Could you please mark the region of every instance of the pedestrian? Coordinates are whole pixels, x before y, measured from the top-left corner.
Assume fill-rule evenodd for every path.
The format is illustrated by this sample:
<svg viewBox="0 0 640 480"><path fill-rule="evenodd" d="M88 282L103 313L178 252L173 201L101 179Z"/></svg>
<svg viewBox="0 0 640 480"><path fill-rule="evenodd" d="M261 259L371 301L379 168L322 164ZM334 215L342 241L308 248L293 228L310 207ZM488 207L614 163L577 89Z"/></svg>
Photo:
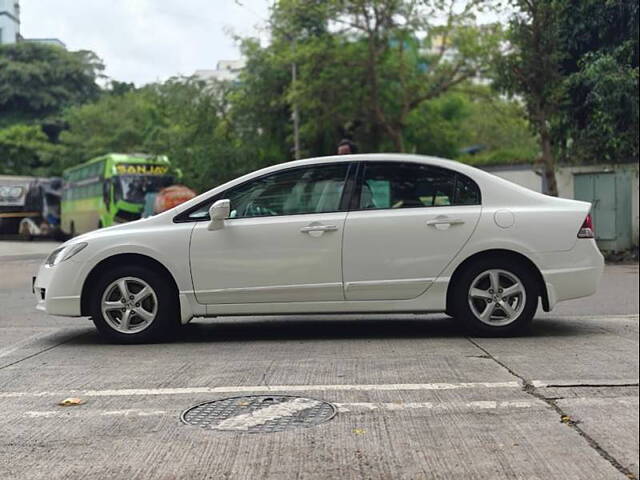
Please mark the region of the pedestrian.
<svg viewBox="0 0 640 480"><path fill-rule="evenodd" d="M337 155L354 154L358 151L356 144L350 140L345 138L339 142L337 150Z"/></svg>

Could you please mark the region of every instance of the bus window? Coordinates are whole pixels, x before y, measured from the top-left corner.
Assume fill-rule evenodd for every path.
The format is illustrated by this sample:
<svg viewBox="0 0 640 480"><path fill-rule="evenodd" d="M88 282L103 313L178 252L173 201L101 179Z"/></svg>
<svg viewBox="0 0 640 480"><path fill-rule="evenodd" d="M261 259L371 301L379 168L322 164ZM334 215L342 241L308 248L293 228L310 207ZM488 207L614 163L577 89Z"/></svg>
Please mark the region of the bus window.
<svg viewBox="0 0 640 480"><path fill-rule="evenodd" d="M126 202L142 204L145 200L145 194L148 192L157 192L163 188L173 184L173 178L169 176L127 175L118 176L119 181L118 196Z"/></svg>

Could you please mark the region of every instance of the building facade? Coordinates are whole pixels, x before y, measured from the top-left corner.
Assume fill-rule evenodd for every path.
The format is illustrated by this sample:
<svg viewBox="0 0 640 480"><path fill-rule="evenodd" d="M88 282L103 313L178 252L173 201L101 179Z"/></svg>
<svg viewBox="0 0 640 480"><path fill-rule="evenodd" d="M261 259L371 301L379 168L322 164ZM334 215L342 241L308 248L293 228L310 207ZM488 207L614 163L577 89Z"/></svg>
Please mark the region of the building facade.
<svg viewBox="0 0 640 480"><path fill-rule="evenodd" d="M58 46L66 49L65 44L60 40L56 38L24 38L20 33L20 7L19 0L0 0L0 45L7 44L11 44L19 42L25 42L38 43Z"/></svg>
<svg viewBox="0 0 640 480"><path fill-rule="evenodd" d="M18 41L20 33L20 8L18 0L0 0L0 45L16 43Z"/></svg>
<svg viewBox="0 0 640 480"><path fill-rule="evenodd" d="M218 62L215 69L206 69L196 70L193 76L201 80L207 81L229 81L233 82L237 81L241 71L245 66L245 59L240 59L238 60L222 60Z"/></svg>

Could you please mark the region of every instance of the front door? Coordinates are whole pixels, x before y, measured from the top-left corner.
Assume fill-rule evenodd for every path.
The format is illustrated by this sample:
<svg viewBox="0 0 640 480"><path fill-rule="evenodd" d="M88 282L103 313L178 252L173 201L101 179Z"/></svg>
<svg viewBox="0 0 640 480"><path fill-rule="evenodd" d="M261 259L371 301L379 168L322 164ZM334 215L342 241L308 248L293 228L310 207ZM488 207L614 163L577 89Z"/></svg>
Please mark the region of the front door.
<svg viewBox="0 0 640 480"><path fill-rule="evenodd" d="M206 220L198 222L192 233L190 257L193 284L198 302L205 304L226 304L268 302L298 302L343 300L342 285L342 235L346 216L342 198L349 163L334 163L289 169L267 175L232 188L216 198L228 198L231 203L231 213L222 229L210 231ZM193 212L196 217L203 213Z"/></svg>
<svg viewBox="0 0 640 480"><path fill-rule="evenodd" d="M358 183L360 187L359 202L355 210L348 213L343 244L343 265L345 296L346 300L402 300L415 298L425 292L470 237L480 216L480 193L476 184L466 176L444 169L416 163L382 162L366 162Z"/></svg>

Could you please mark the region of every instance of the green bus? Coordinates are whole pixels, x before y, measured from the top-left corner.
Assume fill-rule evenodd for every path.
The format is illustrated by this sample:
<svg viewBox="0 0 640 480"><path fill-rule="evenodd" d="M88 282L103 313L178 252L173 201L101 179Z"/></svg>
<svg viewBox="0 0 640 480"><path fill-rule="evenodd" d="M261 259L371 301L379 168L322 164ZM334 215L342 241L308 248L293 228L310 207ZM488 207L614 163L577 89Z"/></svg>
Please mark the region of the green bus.
<svg viewBox="0 0 640 480"><path fill-rule="evenodd" d="M63 187L61 207L61 228L64 233L72 236L99 228L139 219L143 210L146 194L155 193L167 186L172 185L178 172L172 171L170 162L166 156L156 156L144 154L121 154L109 153L63 171Z"/></svg>

